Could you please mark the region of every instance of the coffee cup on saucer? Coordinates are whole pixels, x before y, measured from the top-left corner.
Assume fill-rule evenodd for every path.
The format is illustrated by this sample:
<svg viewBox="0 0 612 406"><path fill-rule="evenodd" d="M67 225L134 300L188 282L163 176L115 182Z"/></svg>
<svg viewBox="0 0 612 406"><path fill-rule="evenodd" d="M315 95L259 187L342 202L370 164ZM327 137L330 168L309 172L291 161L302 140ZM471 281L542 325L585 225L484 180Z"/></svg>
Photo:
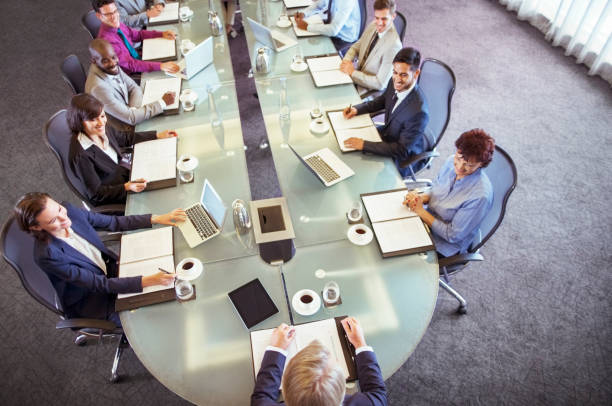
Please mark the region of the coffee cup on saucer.
<svg viewBox="0 0 612 406"><path fill-rule="evenodd" d="M177 264L175 272L176 272L176 278L182 280L190 281L196 279L202 274L203 270L203 264L199 259L195 258L185 258Z"/></svg>
<svg viewBox="0 0 612 406"><path fill-rule="evenodd" d="M320 309L321 305L321 299L319 295L314 291L309 289L302 289L294 294L292 301L292 306L295 311L299 314L303 316L309 316L314 314Z"/></svg>
<svg viewBox="0 0 612 406"><path fill-rule="evenodd" d="M347 236L349 240L354 244L362 246L368 244L372 241L373 237L373 232L369 227L364 224L356 224L351 226L347 232Z"/></svg>
<svg viewBox="0 0 612 406"><path fill-rule="evenodd" d="M179 17L182 22L186 22L190 20L194 13L188 6L183 6L179 8Z"/></svg>
<svg viewBox="0 0 612 406"><path fill-rule="evenodd" d="M323 117L319 117L311 121L311 123L309 127L311 132L315 134L326 134L329 130L329 124L325 121Z"/></svg>

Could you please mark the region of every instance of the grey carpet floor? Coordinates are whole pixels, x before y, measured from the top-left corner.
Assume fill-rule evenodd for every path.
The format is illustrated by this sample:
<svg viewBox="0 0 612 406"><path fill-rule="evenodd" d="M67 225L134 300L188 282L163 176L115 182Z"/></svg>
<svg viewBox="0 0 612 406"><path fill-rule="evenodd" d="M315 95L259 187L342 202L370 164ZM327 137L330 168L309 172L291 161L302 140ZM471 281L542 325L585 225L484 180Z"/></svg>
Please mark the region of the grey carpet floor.
<svg viewBox="0 0 612 406"><path fill-rule="evenodd" d="M611 204L612 93L606 81L586 75L588 69L563 54L563 49L550 47L540 33L492 0L399 0L399 9L409 18L404 44L418 47L426 57L439 58L452 66L458 79L451 120L440 148L443 156L453 153L453 140L464 130L482 126L513 156L519 170L519 184L510 201L505 222L481 252L487 259L462 273L452 282L468 299L469 312L465 317L454 314L456 302L442 291L429 329L407 363L387 381L391 405L469 404L536 405L602 405L612 403L612 327ZM44 190L76 202L61 180L58 166L41 141L41 128L50 115L67 105L70 95L57 70L62 58L74 52L85 62L88 38L78 21L89 6L86 0L39 1L41 0L2 1L2 47L0 115L2 125L0 214L4 218L17 198L27 191ZM126 352L119 371L129 379L116 385L105 384L115 346L108 344L79 348L71 344L72 333L53 331L57 318L39 306L24 291L12 270L4 262L0 263L1 296L0 347L0 404L26 404L165 405L186 403L150 376L131 351ZM443 161L438 159L427 175L432 176Z"/></svg>

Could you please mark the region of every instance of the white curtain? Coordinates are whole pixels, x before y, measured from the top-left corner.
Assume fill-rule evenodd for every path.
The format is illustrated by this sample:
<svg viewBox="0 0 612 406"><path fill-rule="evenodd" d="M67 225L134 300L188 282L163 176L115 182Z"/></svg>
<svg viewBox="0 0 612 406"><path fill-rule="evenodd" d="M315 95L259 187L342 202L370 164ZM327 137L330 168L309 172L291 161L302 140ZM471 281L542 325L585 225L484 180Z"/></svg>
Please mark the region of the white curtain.
<svg viewBox="0 0 612 406"><path fill-rule="evenodd" d="M583 63L590 68L589 75L599 75L612 85L612 0L499 0L501 4L506 6L509 10L516 11L519 19L528 21L544 33L553 46L563 46L566 50L565 54L575 56L578 63Z"/></svg>

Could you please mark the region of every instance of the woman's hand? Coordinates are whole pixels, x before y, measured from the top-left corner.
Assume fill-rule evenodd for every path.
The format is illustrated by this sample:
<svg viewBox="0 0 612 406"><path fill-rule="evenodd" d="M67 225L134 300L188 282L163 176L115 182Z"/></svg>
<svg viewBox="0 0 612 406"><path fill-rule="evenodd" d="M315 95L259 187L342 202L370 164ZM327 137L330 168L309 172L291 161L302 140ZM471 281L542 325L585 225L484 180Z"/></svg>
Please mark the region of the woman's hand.
<svg viewBox="0 0 612 406"><path fill-rule="evenodd" d="M170 225L175 226L182 222L186 220L186 212L182 209L176 209L168 213L160 215L151 215L151 223L154 224Z"/></svg>
<svg viewBox="0 0 612 406"><path fill-rule="evenodd" d="M174 281L175 277L175 273L158 272L152 275L143 276L141 282L143 288L150 286L162 285L167 286L171 285Z"/></svg>
<svg viewBox="0 0 612 406"><path fill-rule="evenodd" d="M137 179L133 181L125 183L124 187L126 191L130 191L138 193L142 191L146 188L147 183L146 180L141 178L142 179Z"/></svg>
<svg viewBox="0 0 612 406"><path fill-rule="evenodd" d="M178 137L178 133L174 130L167 130L157 133L157 138L160 139L165 138Z"/></svg>
<svg viewBox="0 0 612 406"><path fill-rule="evenodd" d="M423 205L423 198L422 194L419 194L413 191L410 191L406 196L403 204L407 206L413 211L417 214L420 210L424 210Z"/></svg>

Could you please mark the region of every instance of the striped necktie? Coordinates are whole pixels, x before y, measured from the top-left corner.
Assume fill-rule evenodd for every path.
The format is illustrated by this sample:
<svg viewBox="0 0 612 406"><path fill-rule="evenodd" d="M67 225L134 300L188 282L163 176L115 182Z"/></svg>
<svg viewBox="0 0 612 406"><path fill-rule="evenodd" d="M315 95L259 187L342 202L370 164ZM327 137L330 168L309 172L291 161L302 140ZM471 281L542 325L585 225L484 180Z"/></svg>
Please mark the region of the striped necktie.
<svg viewBox="0 0 612 406"><path fill-rule="evenodd" d="M372 40L366 52L363 56L359 65L359 70L363 69L362 68L365 64L367 59L371 53L375 46L379 38L379 36L377 32L375 32Z"/></svg>
<svg viewBox="0 0 612 406"><path fill-rule="evenodd" d="M138 53L134 48L120 28L119 29L118 27L117 32L122 39L131 56L135 59L140 59Z"/></svg>
<svg viewBox="0 0 612 406"><path fill-rule="evenodd" d="M329 0L328 4L327 13L327 17L324 19L323 20L324 24L330 24L332 19L332 8L333 0Z"/></svg>

